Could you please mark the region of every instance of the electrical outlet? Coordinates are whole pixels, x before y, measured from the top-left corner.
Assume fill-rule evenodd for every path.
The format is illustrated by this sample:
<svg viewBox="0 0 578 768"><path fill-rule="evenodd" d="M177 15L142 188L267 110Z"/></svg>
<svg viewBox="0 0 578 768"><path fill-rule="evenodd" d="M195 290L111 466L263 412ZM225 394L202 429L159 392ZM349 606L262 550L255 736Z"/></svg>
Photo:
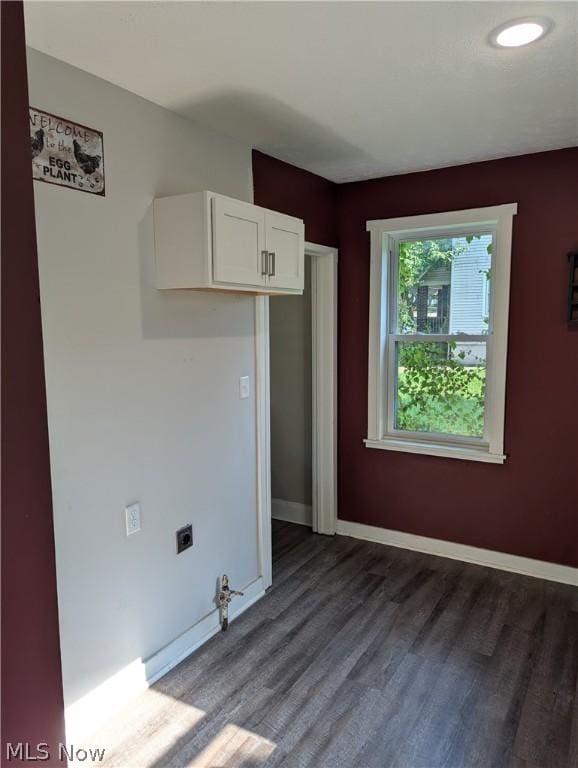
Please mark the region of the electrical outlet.
<svg viewBox="0 0 578 768"><path fill-rule="evenodd" d="M141 527L140 504L137 502L126 507L125 510L126 534L129 536L139 531Z"/></svg>
<svg viewBox="0 0 578 768"><path fill-rule="evenodd" d="M177 553L178 554L193 546L193 539L192 526L193 525L189 524L176 531Z"/></svg>

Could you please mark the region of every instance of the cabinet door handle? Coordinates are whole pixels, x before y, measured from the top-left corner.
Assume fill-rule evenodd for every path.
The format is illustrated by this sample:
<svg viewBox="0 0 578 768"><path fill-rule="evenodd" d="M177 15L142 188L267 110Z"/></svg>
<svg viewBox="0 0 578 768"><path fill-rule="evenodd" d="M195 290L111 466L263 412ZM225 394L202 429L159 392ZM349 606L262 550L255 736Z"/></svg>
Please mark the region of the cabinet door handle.
<svg viewBox="0 0 578 768"><path fill-rule="evenodd" d="M262 249L261 254L261 275L265 277L268 273L268 255L269 257L268 251Z"/></svg>
<svg viewBox="0 0 578 768"><path fill-rule="evenodd" d="M269 252L269 276L275 276L275 252Z"/></svg>

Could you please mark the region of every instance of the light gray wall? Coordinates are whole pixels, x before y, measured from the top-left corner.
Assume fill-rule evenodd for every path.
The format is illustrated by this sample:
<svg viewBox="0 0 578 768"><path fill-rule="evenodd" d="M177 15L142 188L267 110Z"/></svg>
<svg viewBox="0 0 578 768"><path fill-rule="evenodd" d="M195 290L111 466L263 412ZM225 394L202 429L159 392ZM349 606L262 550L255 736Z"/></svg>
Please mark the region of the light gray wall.
<svg viewBox="0 0 578 768"><path fill-rule="evenodd" d="M199 129L183 119L121 89L33 50L28 57L31 105L103 131L107 197L103 198L37 182L35 191L54 503L58 589L65 698L67 706L137 659L146 659L214 609L216 577L226 571L235 587L245 585L258 576L256 501L256 415L254 398L239 400L239 375L249 375L255 393L254 299L184 292L161 293L152 287L153 232L151 210L152 198L206 188L251 201L251 149ZM142 531L127 539L124 527L124 506L136 500L142 504ZM190 521L194 528L194 548L176 556L175 529Z"/></svg>
<svg viewBox="0 0 578 768"><path fill-rule="evenodd" d="M312 504L312 343L311 312L311 278L310 259L306 256L305 287L303 296L270 297L270 368L271 390L271 450L272 498L297 502L308 505Z"/></svg>

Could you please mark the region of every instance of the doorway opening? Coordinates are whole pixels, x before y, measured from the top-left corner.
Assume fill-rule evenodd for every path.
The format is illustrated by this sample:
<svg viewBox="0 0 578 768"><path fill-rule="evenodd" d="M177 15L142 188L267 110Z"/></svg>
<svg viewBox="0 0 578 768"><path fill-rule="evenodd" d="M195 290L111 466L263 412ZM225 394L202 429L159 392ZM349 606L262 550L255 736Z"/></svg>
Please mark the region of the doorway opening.
<svg viewBox="0 0 578 768"><path fill-rule="evenodd" d="M305 286L303 295L269 299L270 385L270 478L272 518L311 527L313 532L329 535L335 534L337 513L336 470L337 318L337 250L308 243L305 247Z"/></svg>

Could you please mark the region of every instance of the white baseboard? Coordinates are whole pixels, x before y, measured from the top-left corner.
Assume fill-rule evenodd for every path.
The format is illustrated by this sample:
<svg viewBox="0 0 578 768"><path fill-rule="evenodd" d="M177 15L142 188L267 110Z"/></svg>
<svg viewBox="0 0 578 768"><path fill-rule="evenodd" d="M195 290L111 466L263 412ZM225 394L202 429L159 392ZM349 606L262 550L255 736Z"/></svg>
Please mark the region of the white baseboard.
<svg viewBox="0 0 578 768"><path fill-rule="evenodd" d="M578 586L578 568L533 559L456 543L363 524L337 519L337 533L342 535L439 556L552 581Z"/></svg>
<svg viewBox="0 0 578 768"><path fill-rule="evenodd" d="M131 701L220 631L219 612L215 609L186 631L146 660L137 659L74 703L65 709L65 727L67 744L79 744ZM260 577L243 588L244 596L230 605L230 619L234 620L262 597L265 593L264 580Z"/></svg>
<svg viewBox="0 0 578 768"><path fill-rule="evenodd" d="M312 527L312 507L301 503L279 499L271 499L272 518L283 521Z"/></svg>

